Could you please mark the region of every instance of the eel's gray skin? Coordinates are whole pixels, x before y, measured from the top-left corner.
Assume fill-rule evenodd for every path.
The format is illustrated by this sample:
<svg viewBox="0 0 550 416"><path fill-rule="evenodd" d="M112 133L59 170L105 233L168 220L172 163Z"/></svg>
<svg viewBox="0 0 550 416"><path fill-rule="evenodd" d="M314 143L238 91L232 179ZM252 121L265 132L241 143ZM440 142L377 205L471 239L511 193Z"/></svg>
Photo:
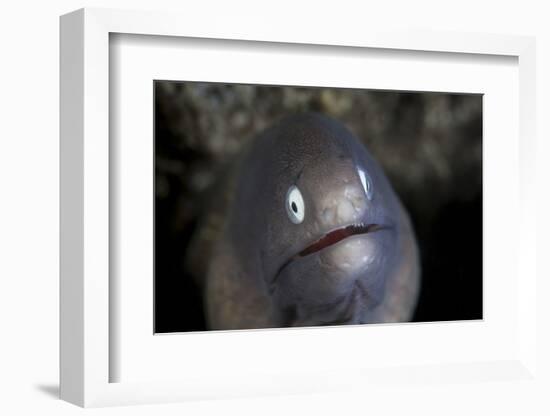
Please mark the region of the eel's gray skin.
<svg viewBox="0 0 550 416"><path fill-rule="evenodd" d="M192 242L187 263L203 287L208 329L234 329L368 323L401 322L410 320L416 304L420 280L420 270L416 240L407 214L380 167L361 143L340 123L319 114L304 114L286 118L256 138L217 188L204 220ZM294 186L298 188L303 200L303 221L295 224L290 217L297 218L287 209L289 189Z"/></svg>

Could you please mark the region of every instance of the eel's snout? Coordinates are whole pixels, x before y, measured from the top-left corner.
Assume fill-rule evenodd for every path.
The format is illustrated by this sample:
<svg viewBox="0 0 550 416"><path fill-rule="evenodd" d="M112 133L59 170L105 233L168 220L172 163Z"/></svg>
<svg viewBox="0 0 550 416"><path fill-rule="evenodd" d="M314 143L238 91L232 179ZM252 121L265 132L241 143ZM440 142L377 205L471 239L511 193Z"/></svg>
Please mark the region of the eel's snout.
<svg viewBox="0 0 550 416"><path fill-rule="evenodd" d="M357 180L352 181L348 179L343 179L330 186L327 192L321 195L318 204L318 221L322 228L327 229L331 229L340 224L345 224L360 223L364 215L367 208L367 199L364 191L359 181Z"/></svg>

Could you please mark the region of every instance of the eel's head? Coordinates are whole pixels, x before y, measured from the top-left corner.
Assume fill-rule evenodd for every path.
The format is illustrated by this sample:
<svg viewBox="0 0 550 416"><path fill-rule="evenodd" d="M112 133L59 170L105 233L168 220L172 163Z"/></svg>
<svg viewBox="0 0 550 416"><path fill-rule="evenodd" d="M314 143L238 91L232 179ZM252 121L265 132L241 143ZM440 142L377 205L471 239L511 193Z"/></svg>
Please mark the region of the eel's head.
<svg viewBox="0 0 550 416"><path fill-rule="evenodd" d="M385 175L363 146L347 131L333 125L323 126L327 121L323 118L297 131L289 142L286 153L293 155L293 161L277 174L277 190L274 194L267 235L269 250L264 250L267 286L283 324L296 326L369 322L369 313L383 300L387 278L394 269L399 235L399 204Z"/></svg>

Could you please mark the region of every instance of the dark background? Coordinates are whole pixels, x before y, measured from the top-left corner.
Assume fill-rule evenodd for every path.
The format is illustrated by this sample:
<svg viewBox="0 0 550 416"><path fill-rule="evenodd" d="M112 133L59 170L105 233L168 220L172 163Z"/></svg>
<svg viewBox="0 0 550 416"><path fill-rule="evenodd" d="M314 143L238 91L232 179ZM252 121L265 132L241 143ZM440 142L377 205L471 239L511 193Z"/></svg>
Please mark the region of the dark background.
<svg viewBox="0 0 550 416"><path fill-rule="evenodd" d="M201 295L183 266L186 248L203 208L198 201L214 182L221 167L242 149L243 145L257 133L283 116L303 111L315 111L324 113L344 123L368 148L382 166L408 211L414 224L421 254L422 283L419 301L414 317L415 321L465 320L482 318L482 95L427 93L293 87L284 87L155 81L155 332L179 332L205 329Z"/></svg>

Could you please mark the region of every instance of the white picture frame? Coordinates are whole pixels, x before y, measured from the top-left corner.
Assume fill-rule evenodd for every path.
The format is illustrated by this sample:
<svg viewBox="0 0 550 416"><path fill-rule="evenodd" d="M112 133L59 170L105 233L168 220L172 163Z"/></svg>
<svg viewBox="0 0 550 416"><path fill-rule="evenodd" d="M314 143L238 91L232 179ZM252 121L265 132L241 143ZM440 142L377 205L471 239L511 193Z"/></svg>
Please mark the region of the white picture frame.
<svg viewBox="0 0 550 416"><path fill-rule="evenodd" d="M313 371L294 371L283 366L279 372L258 373L254 379L240 378L229 372L215 369L202 375L197 370L179 379L153 377L148 381L113 381L112 369L121 358L119 349L112 349L112 340L118 336L119 327L111 322L117 307L113 294L118 288L109 279L114 264L109 251L112 222L110 207L110 174L117 169L110 154L110 36L114 34L157 36L177 38L223 39L227 41L274 42L283 50L291 45L329 45L333 48L421 51L442 54L453 54L508 56L517 59L519 92L519 154L517 176L510 179L519 186L513 193L517 198L516 213L534 212L533 184L534 172L535 43L533 38L504 35L383 31L371 29L355 33L344 32L329 34L320 27L313 26L307 33L291 27L283 32L277 25L255 24L237 28L222 19L205 27L201 21L174 14L98 9L83 9L61 17L61 337L60 341L61 377L60 394L62 399L85 407L189 400L197 398L237 397L267 394L332 391L353 386L419 382L456 381L479 382L486 379L521 380L536 378L536 275L534 267L536 218L531 215L519 215L518 237L513 249L517 263L514 268L516 275L521 269L521 279L513 282L518 284L513 318L517 320L517 327L510 339L516 344L496 359L454 362L443 355L439 364L419 360L401 368L387 365L352 368L330 366ZM255 334L258 339L269 335L264 332ZM294 336L299 338L301 332L293 330ZM243 340L233 339L236 346Z"/></svg>

